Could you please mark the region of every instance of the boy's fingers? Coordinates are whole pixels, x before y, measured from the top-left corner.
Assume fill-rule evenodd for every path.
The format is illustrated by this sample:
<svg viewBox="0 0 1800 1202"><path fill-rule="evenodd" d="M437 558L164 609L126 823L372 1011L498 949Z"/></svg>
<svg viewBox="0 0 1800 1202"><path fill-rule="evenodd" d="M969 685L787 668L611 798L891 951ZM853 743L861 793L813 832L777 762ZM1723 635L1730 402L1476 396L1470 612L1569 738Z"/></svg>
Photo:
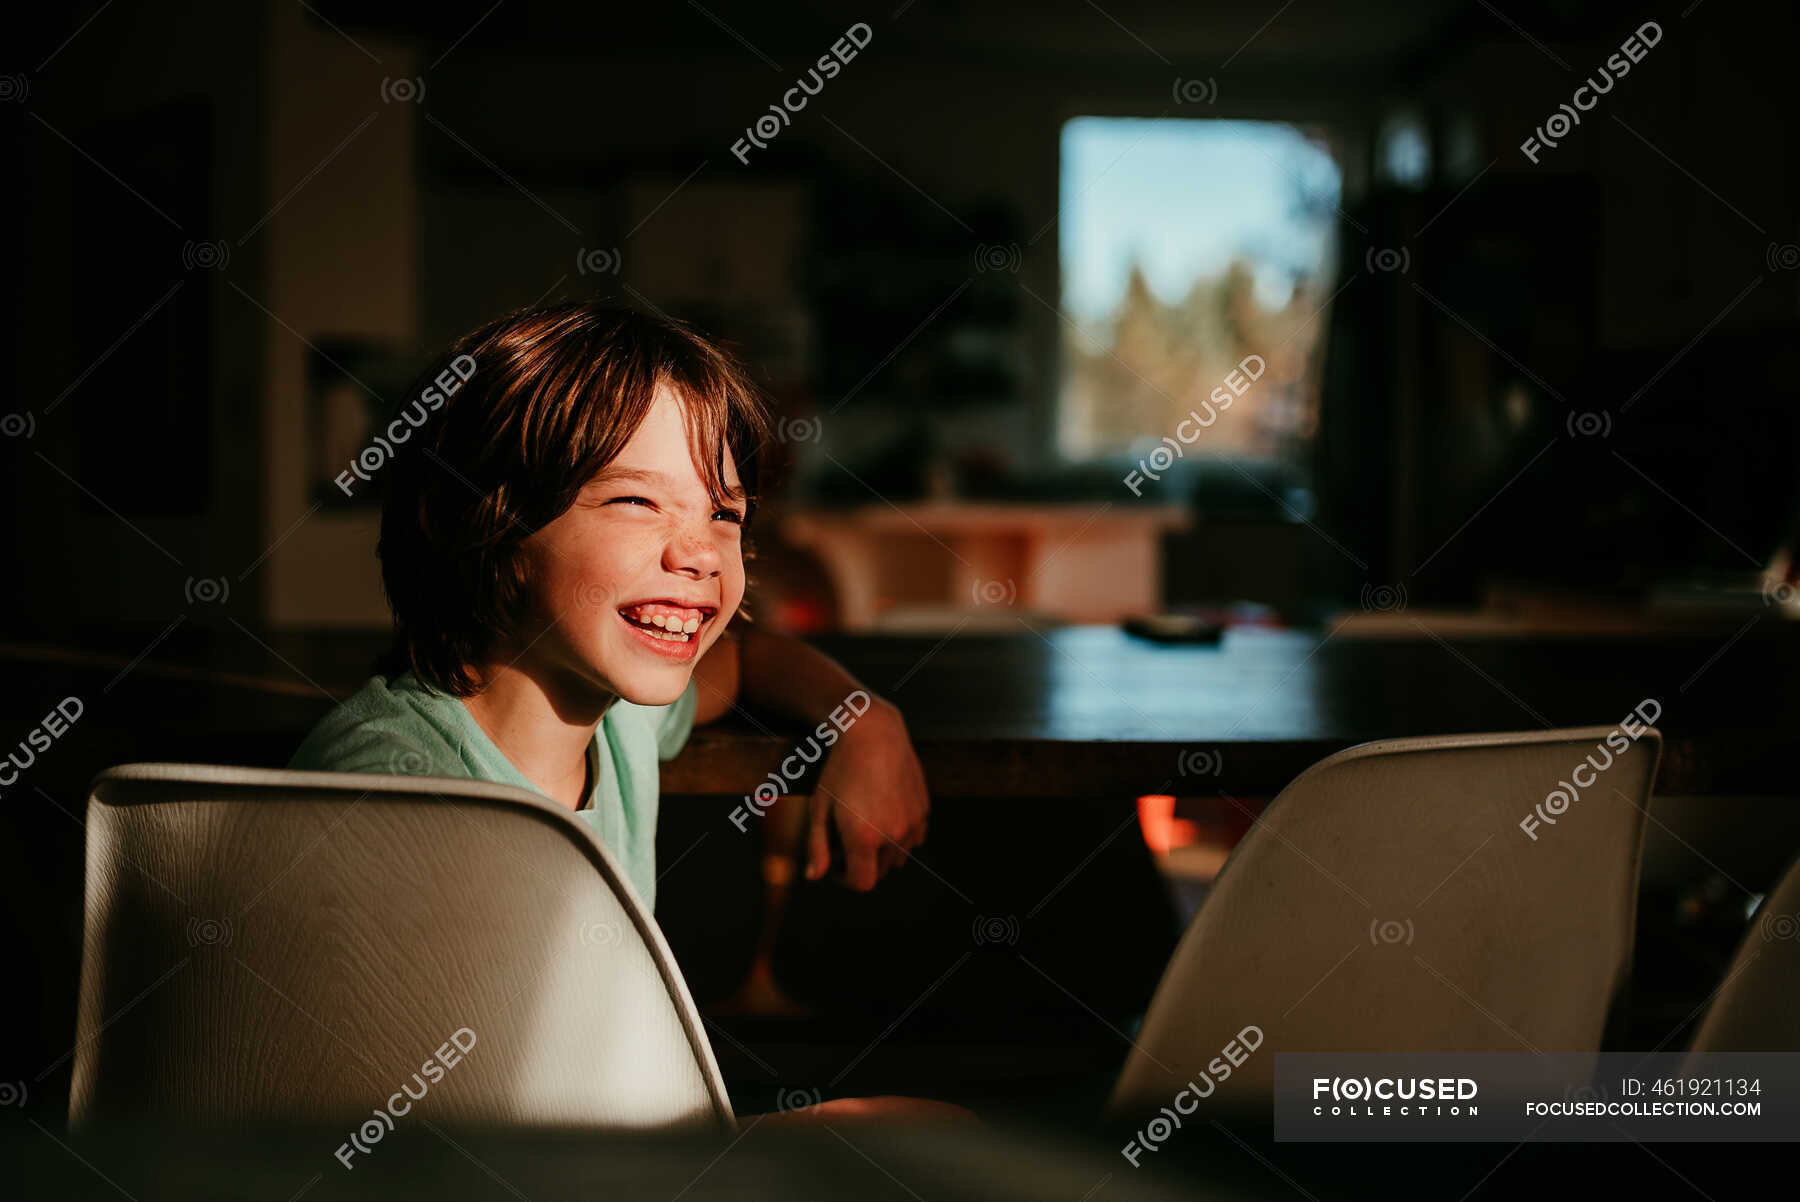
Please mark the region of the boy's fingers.
<svg viewBox="0 0 1800 1202"><path fill-rule="evenodd" d="M816 880L822 877L830 867L830 853L827 823L830 807L829 802L821 792L812 799L807 838L808 848L806 874L807 880Z"/></svg>
<svg viewBox="0 0 1800 1202"><path fill-rule="evenodd" d="M855 889L862 891L872 889L880 876L878 848L879 837L866 828L853 836L847 833L844 842L846 860L845 871L846 883Z"/></svg>

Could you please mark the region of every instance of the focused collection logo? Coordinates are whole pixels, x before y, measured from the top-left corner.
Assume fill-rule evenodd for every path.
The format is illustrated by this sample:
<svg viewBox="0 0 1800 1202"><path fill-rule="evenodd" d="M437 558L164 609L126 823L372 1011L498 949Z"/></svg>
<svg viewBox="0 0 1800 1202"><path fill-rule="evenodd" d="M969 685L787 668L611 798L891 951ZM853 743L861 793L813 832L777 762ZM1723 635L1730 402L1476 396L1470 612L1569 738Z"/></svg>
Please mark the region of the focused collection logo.
<svg viewBox="0 0 1800 1202"><path fill-rule="evenodd" d="M1478 1115L1479 1107L1474 1104L1479 1092L1479 1083L1468 1077L1421 1078L1417 1077L1333 1077L1312 1078L1312 1114L1319 1117L1398 1118Z"/></svg>

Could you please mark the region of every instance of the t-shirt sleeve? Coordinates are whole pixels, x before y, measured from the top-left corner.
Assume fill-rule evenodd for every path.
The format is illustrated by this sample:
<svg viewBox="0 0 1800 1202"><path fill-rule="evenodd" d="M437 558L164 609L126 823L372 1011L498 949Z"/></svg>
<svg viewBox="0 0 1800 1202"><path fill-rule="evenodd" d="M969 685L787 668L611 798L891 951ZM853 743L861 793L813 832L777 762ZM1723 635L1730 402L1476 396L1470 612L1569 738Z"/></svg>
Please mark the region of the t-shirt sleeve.
<svg viewBox="0 0 1800 1202"><path fill-rule="evenodd" d="M663 709L657 730L658 759L669 760L679 753L684 746L692 729L697 705L697 681L691 678L687 687L678 699Z"/></svg>

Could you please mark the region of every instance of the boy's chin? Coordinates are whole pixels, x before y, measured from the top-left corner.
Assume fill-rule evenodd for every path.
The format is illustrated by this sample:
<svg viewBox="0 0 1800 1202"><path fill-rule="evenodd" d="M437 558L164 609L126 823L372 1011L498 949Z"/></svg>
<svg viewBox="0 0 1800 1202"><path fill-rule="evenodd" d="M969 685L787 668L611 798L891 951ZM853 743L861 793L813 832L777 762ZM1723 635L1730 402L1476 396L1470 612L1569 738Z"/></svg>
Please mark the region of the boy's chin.
<svg viewBox="0 0 1800 1202"><path fill-rule="evenodd" d="M625 679L614 681L621 699L639 706L662 706L672 704L681 697L690 682L692 671L691 665L681 665L658 671L643 671L632 673Z"/></svg>

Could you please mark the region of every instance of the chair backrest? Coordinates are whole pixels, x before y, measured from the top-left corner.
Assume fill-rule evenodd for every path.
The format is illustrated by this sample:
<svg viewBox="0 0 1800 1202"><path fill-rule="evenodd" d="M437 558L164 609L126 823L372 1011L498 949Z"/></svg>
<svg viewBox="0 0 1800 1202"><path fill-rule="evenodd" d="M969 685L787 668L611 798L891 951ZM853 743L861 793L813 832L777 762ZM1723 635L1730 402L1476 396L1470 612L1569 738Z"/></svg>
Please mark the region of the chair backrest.
<svg viewBox="0 0 1800 1202"><path fill-rule="evenodd" d="M1800 860L1794 862L1775 889L1764 898L1694 1037L1690 1050L1691 1054L1800 1051L1800 1009L1795 1006L1800 994Z"/></svg>
<svg viewBox="0 0 1800 1202"><path fill-rule="evenodd" d="M107 770L92 783L87 811L84 941L70 1123L118 1116L187 1120L370 1121L416 1108L427 1119L486 1124L617 1129L735 1123L727 1094L692 1000L657 927L606 849L576 817L531 791L467 780L141 763Z"/></svg>
<svg viewBox="0 0 1800 1202"><path fill-rule="evenodd" d="M1115 1115L1157 1111L1191 1084L1209 1112L1269 1116L1275 1052L1328 1051L1598 1051L1610 1004L1628 972L1646 803L1660 754L1660 734L1634 725L1636 740L1605 727L1380 741L1352 748L1318 762L1285 787L1230 855L1165 971L1110 1101Z"/></svg>

